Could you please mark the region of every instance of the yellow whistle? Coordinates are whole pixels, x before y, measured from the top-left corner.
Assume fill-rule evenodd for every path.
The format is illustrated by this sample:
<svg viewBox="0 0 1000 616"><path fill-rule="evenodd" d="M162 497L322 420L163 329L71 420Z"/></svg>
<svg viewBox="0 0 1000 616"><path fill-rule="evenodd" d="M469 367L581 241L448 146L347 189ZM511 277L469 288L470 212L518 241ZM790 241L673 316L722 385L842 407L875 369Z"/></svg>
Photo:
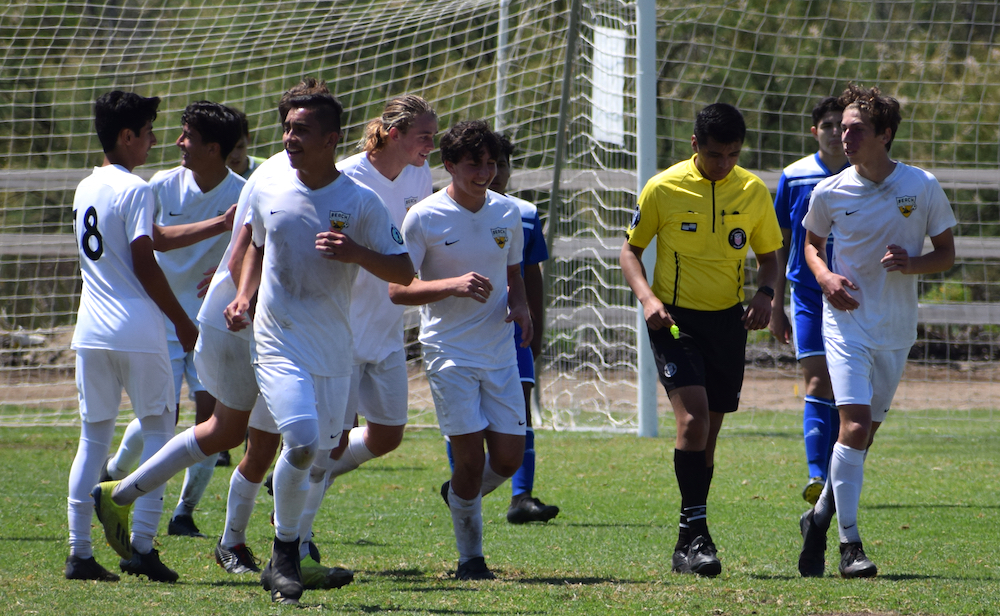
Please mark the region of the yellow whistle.
<svg viewBox="0 0 1000 616"><path fill-rule="evenodd" d="M676 324L672 324L670 328L670 332L674 339L678 339L680 334L680 332L679 328Z"/></svg>

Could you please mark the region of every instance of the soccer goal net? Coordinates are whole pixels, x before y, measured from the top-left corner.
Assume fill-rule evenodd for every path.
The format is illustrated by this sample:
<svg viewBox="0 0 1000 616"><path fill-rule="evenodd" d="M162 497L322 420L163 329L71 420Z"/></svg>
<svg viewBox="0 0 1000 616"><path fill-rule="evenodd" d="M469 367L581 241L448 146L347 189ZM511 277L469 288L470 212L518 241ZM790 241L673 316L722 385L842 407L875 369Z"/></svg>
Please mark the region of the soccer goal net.
<svg viewBox="0 0 1000 616"><path fill-rule="evenodd" d="M484 118L511 136L516 146L512 192L539 205L553 254L545 266L547 285L545 340L539 366L537 424L564 429L634 429L636 425L636 324L634 299L620 273L617 257L636 198L636 5L613 0L330 0L257 2L248 0L11 0L0 11L0 425L60 424L77 422L73 353L69 347L81 288L70 211L74 187L102 158L92 125L92 103L104 90L128 89L163 99L155 128L160 142L139 174L146 176L179 163L174 141L184 106L204 98L240 107L250 117L253 155L268 156L281 149L275 102L283 91L307 75L323 78L345 105L347 125L340 156L351 155L365 125L394 94L418 93L435 105L442 128L464 119ZM922 278L920 335L896 403L903 409L951 408L958 416L991 416L1000 401L996 374L1000 244L998 193L1000 189L998 9L993 3L884 1L660 2L657 13L657 165L660 169L689 156L693 117L704 104L727 101L743 110L750 130L740 164L759 173L773 190L782 167L815 150L808 113L817 98L837 93L849 82L878 86L901 101L904 118L892 156L936 172L956 210L959 259L951 272ZM744 408L799 408L802 394L792 352L763 332L751 335ZM435 424L415 340L410 349L412 423ZM434 158L436 186L448 181Z"/></svg>

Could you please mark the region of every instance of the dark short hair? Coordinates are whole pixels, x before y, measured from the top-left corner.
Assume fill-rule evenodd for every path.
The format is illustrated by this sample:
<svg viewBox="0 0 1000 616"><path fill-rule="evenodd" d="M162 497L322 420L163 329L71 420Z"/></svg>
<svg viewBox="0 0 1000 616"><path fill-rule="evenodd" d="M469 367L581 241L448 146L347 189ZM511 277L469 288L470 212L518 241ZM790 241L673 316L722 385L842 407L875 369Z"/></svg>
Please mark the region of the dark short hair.
<svg viewBox="0 0 1000 616"><path fill-rule="evenodd" d="M232 112L236 115L240 123L241 136L246 137L249 142L250 135L248 118L245 112L234 107L229 107Z"/></svg>
<svg viewBox="0 0 1000 616"><path fill-rule="evenodd" d="M845 106L841 104L838 97L828 96L816 103L811 112L813 126L818 126L824 116L832 112L842 113Z"/></svg>
<svg viewBox="0 0 1000 616"><path fill-rule="evenodd" d="M701 110L696 117L694 132L698 145L705 145L710 137L721 144L728 144L738 142L742 143L745 139L746 131L746 126L743 116L736 107L725 103L714 103Z"/></svg>
<svg viewBox="0 0 1000 616"><path fill-rule="evenodd" d="M442 135L439 141L439 146L442 162L459 163L465 156L478 161L484 150L494 159L498 159L501 154L501 141L484 120L472 120L457 123Z"/></svg>
<svg viewBox="0 0 1000 616"><path fill-rule="evenodd" d="M189 104L182 113L181 123L197 131L201 137L204 143L218 143L220 150L220 155L223 162L229 156L236 144L243 135L242 128L238 115L231 109L221 104L202 100Z"/></svg>
<svg viewBox="0 0 1000 616"><path fill-rule="evenodd" d="M95 127L98 138L105 153L113 151L117 142L118 137L122 130L130 128L137 136L146 124L155 120L160 99L156 97L143 97L132 92L126 92L115 90L99 96L94 105Z"/></svg>
<svg viewBox="0 0 1000 616"><path fill-rule="evenodd" d="M511 159L515 151L515 147L506 134L496 134L500 144L500 157L509 160Z"/></svg>
<svg viewBox="0 0 1000 616"><path fill-rule="evenodd" d="M838 99L843 106L845 110L852 107L856 108L867 117L874 127L876 134L882 134L886 129L890 129L890 138L886 145L887 152L891 145L901 121L900 104L895 98L883 95L878 87L865 89L851 82Z"/></svg>
<svg viewBox="0 0 1000 616"><path fill-rule="evenodd" d="M281 95L278 106L280 121L283 124L288 113L291 108L291 99L302 96L314 94L331 94L325 82L311 77L305 77L304 79Z"/></svg>
<svg viewBox="0 0 1000 616"><path fill-rule="evenodd" d="M341 118L343 111L342 105L332 94L315 93L289 97L288 102L289 106L285 116L293 109L303 108L315 111L321 128L328 133L341 131ZM286 119L282 118L283 125Z"/></svg>

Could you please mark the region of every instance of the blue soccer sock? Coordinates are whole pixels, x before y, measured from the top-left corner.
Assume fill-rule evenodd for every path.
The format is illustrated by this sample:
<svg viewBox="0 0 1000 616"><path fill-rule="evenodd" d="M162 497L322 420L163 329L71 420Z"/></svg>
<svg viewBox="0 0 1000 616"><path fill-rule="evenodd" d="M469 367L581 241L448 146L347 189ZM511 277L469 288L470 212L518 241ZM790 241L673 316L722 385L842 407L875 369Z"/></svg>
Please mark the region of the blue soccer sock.
<svg viewBox="0 0 1000 616"><path fill-rule="evenodd" d="M807 395L805 399L803 419L803 430L806 455L810 478L818 477L824 479L827 475L832 447L832 443L836 441L839 424L839 417L834 401Z"/></svg>
<svg viewBox="0 0 1000 616"><path fill-rule="evenodd" d="M521 494L532 494L535 471L535 460L534 437L533 429L529 427L526 431L525 438L524 454L522 464L515 473L512 478L512 495L516 497Z"/></svg>

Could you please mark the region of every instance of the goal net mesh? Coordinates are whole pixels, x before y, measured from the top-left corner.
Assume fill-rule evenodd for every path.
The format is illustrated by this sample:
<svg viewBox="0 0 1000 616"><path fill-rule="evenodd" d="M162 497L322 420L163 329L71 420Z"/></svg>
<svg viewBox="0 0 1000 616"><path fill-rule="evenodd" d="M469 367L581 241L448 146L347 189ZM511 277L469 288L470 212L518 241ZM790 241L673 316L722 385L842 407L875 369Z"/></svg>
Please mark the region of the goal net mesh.
<svg viewBox="0 0 1000 616"><path fill-rule="evenodd" d="M245 110L251 122L253 155L268 156L281 149L275 106L280 93L308 74L324 79L345 106L346 132L339 156L351 155L365 125L394 94L420 93L437 108L442 129L462 119L485 118L510 135L516 146L511 192L538 204L551 242L544 350L539 362L537 424L564 429L634 429L636 425L635 303L616 262L636 197L635 34L636 7L632 2L581 0L576 35L570 27L572 2L565 0L327 0L323 1L175 0L11 1L0 10L0 425L67 424L77 422L73 355L69 345L81 288L70 211L74 187L102 158L92 123L92 100L110 88L162 97L156 131L160 142L139 172L143 176L178 164L175 138L184 106L197 99L215 100ZM955 269L921 279L921 326L896 405L908 409L952 409L952 416L991 418L1000 398L992 361L997 358L998 217L1000 97L997 6L993 3L943 2L706 1L660 3L657 16L658 168L689 157L693 117L704 104L727 101L743 110L750 130L740 165L760 173L773 190L782 167L815 150L808 113L817 98L839 92L849 82L878 86L901 101L904 119L891 154L937 173L957 213L959 256ZM763 332L751 334L743 408L800 408L802 393L792 352ZM412 424L435 424L430 397L420 372L417 342L410 343ZM552 178L556 164L562 175L559 212L551 212ZM556 152L560 112L565 117L565 150ZM436 186L448 182L434 157ZM567 105L559 105L568 66Z"/></svg>

